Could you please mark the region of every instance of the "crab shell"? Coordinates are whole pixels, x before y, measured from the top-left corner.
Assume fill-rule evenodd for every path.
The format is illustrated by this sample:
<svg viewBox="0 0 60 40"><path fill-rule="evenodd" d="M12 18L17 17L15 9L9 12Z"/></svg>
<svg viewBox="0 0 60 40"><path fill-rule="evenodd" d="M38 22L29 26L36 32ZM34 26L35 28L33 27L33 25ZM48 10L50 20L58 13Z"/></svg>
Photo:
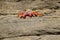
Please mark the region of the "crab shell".
<svg viewBox="0 0 60 40"><path fill-rule="evenodd" d="M29 12L25 14L28 15L26 16L32 17L33 13L32 15L32 12Z"/></svg>

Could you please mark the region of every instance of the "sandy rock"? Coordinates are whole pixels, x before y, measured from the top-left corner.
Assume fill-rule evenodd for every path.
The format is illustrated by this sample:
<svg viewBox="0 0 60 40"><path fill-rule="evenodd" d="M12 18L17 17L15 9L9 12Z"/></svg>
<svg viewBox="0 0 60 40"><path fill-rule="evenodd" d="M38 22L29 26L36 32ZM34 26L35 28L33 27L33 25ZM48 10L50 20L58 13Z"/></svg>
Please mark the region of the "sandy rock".
<svg viewBox="0 0 60 40"><path fill-rule="evenodd" d="M11 2L15 2L19 0L0 0L0 1Z"/></svg>
<svg viewBox="0 0 60 40"><path fill-rule="evenodd" d="M39 38L40 37L34 36L26 36L24 37L20 37L8 38L2 40L35 40Z"/></svg>
<svg viewBox="0 0 60 40"><path fill-rule="evenodd" d="M0 40L60 40L60 0L46 0L48 1L44 0L0 0ZM42 14L44 15L40 17L31 17L33 18L27 17L26 19L18 18L16 14L21 10L23 10L24 9L28 9L37 10Z"/></svg>
<svg viewBox="0 0 60 40"><path fill-rule="evenodd" d="M8 38L2 40L60 40L60 35L45 35L41 36L30 36L20 37Z"/></svg>
<svg viewBox="0 0 60 40"><path fill-rule="evenodd" d="M30 35L39 35L44 34L42 35L49 34L60 34L60 29L59 31L60 27L59 28L60 24L60 16L48 16L38 17L34 17L30 18L28 17L25 19L21 19L16 17L16 15L10 15L6 16L0 16L0 29L1 27L0 32L0 38L5 37L9 37L16 36L21 35L19 36Z"/></svg>
<svg viewBox="0 0 60 40"><path fill-rule="evenodd" d="M47 8L52 9L60 9L60 4L59 3L60 1L59 0L55 1L57 0L48 0L47 2L44 0L45 1L37 0L33 1L29 0L28 2L28 0L24 0L19 2L5 2L8 1L17 1L15 0L4 0L6 1L2 0L2 3L0 0L0 13L15 13L17 10L28 9L34 9L34 10L38 9L42 9L46 8L49 9ZM52 4L51 5L51 3L52 3ZM27 5L28 5L28 6L27 7ZM2 11L3 12L1 12L1 11Z"/></svg>

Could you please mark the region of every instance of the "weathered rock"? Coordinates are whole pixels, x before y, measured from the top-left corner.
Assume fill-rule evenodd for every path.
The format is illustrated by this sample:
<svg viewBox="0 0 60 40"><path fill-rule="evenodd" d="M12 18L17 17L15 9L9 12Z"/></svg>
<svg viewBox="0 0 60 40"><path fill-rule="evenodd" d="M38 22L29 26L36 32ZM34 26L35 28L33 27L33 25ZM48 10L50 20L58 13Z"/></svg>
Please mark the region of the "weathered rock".
<svg viewBox="0 0 60 40"><path fill-rule="evenodd" d="M26 1L28 0L24 0L20 2L5 2L8 1L17 1L15 0L4 0L6 1L2 0L2 3L0 0L0 13L15 13L19 10L26 9L34 9L34 10L38 9L42 9L46 8L49 9L47 8L54 9L60 9L60 2L59 4L60 0L56 0L58 1L54 0L49 0L47 1L43 0L45 1L38 0L32 1L30 0ZM52 3L52 4L51 5L51 3Z"/></svg>
<svg viewBox="0 0 60 40"><path fill-rule="evenodd" d="M40 38L40 36L26 36L24 37L20 37L8 38L2 40L35 40Z"/></svg>
<svg viewBox="0 0 60 40"><path fill-rule="evenodd" d="M11 2L15 2L19 0L0 0L0 1Z"/></svg>
<svg viewBox="0 0 60 40"><path fill-rule="evenodd" d="M49 1L43 0L0 0L0 40L60 40L60 0L47 0ZM37 10L44 15L41 17L34 17L30 18L28 17L25 19L18 18L16 14L21 10L23 10L24 9L28 9Z"/></svg>
<svg viewBox="0 0 60 40"><path fill-rule="evenodd" d="M2 40L60 40L60 35L45 35L41 36L30 36L20 37L8 38Z"/></svg>
<svg viewBox="0 0 60 40"><path fill-rule="evenodd" d="M60 27L59 28L60 24L60 16L49 16L37 17L33 17L31 18L27 17L26 19L22 19L15 17L17 16L11 15L10 16L9 15L5 16L0 16L0 29L1 27L0 32L0 38L8 37L19 36L17 35L22 36L29 35L27 36L31 35L29 36L34 35L39 35L44 34L42 35L49 34L54 34L52 35L56 34L58 35L59 33L60 35L60 29L59 31Z"/></svg>
<svg viewBox="0 0 60 40"><path fill-rule="evenodd" d="M4 9L0 10L0 15L15 15L19 13L19 11L22 11L20 10L2 10ZM55 10L48 9L45 9L41 10L36 10L42 14L46 14L45 13L47 14L54 13L54 11L57 11ZM57 10L59 13L60 10Z"/></svg>

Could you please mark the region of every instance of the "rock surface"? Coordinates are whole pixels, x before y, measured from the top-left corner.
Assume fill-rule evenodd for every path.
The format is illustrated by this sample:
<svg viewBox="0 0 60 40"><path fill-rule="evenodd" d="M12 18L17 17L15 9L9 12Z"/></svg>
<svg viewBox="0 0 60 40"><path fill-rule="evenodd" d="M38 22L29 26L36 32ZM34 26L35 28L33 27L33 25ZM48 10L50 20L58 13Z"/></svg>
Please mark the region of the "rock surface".
<svg viewBox="0 0 60 40"><path fill-rule="evenodd" d="M0 0L0 40L60 40L60 0L46 0L48 1L44 0L45 1L41 0ZM18 18L16 14L21 10L23 10L24 9L28 9L37 10L42 14L44 15L40 17L34 17L30 18L28 17L25 19Z"/></svg>
<svg viewBox="0 0 60 40"><path fill-rule="evenodd" d="M60 40L60 35L44 35L42 36L30 36L26 37L28 36L24 37L18 37L12 38L2 39L5 40Z"/></svg>
<svg viewBox="0 0 60 40"><path fill-rule="evenodd" d="M10 13L8 14L12 13L16 13L21 10L25 9L29 9L27 8L35 10L38 9L49 9L47 8L52 9L60 9L60 2L59 4L60 0L50 0L44 1L46 0L42 1L44 0L34 0L36 1L29 0L25 0L17 2L9 2L12 1L16 1L14 0L4 0L6 1L3 0L1 1L0 2L0 13ZM27 5L28 5L28 6L27 7Z"/></svg>

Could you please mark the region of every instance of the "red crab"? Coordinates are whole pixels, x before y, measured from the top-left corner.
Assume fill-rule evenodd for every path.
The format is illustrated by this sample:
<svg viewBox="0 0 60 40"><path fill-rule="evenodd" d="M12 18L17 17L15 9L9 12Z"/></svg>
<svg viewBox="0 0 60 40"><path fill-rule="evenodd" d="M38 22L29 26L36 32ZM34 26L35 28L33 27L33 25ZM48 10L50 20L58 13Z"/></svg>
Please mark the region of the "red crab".
<svg viewBox="0 0 60 40"><path fill-rule="evenodd" d="M37 12L39 11L28 11L26 12L22 11L18 13L18 17L23 18L24 18L25 20L26 16L32 17L33 16L41 16L43 15Z"/></svg>

